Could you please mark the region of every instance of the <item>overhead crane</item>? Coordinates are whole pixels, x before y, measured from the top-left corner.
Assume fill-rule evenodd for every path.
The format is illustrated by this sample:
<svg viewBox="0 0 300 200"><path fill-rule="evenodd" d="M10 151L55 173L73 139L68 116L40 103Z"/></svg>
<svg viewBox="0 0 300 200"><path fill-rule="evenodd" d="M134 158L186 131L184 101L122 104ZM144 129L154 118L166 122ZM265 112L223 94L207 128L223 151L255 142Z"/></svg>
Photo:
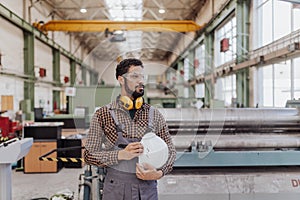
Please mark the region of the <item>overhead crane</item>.
<svg viewBox="0 0 300 200"><path fill-rule="evenodd" d="M35 23L32 25L43 32L54 31L77 32L95 32L114 31L118 30L129 31L136 31L159 32L172 31L177 32L191 32L198 31L204 27L199 25L193 21L189 20L171 20L157 21L153 20L141 21L118 21L96 20L53 20L46 23L41 22Z"/></svg>

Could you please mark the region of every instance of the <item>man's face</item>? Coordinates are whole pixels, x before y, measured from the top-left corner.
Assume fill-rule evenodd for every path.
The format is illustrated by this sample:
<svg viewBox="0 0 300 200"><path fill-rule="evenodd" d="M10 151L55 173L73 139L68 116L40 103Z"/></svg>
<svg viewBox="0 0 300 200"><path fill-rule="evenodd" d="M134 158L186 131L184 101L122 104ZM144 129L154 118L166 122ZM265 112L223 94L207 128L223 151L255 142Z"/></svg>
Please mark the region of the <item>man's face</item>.
<svg viewBox="0 0 300 200"><path fill-rule="evenodd" d="M129 97L133 97L135 100L135 98L143 96L144 92L144 83L145 79L144 72L143 68L140 66L131 66L128 71L127 73L122 75L122 79L120 82L122 86L126 92Z"/></svg>

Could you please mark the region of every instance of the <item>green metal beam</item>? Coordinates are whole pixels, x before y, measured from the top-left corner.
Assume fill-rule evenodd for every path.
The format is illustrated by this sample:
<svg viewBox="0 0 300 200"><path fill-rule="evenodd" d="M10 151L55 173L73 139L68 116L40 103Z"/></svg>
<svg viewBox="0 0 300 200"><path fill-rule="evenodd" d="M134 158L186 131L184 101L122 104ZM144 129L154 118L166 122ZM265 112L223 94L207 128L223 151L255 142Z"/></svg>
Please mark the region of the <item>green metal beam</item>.
<svg viewBox="0 0 300 200"><path fill-rule="evenodd" d="M86 76L87 72L87 69L81 66L82 74L82 80L84 85L87 85L87 74Z"/></svg>
<svg viewBox="0 0 300 200"><path fill-rule="evenodd" d="M26 80L24 83L24 99L29 99L30 101L31 107L31 111L35 110L34 109L34 82L35 78L34 65L34 37L32 33L25 31L23 31L24 43L24 73L29 77L27 82Z"/></svg>
<svg viewBox="0 0 300 200"><path fill-rule="evenodd" d="M98 83L98 73L92 72L94 71L89 71L90 75L90 85L97 85Z"/></svg>
<svg viewBox="0 0 300 200"><path fill-rule="evenodd" d="M205 49L206 49L205 54L205 75L207 75L213 73L214 69L213 60L214 51L213 46L213 34L206 34L204 39ZM212 80L205 80L205 104L206 106L210 106L210 102L214 97L214 85L212 82Z"/></svg>
<svg viewBox="0 0 300 200"><path fill-rule="evenodd" d="M72 59L70 59L70 85L73 86L75 85L76 73L76 62Z"/></svg>
<svg viewBox="0 0 300 200"><path fill-rule="evenodd" d="M53 60L52 66L53 74L53 81L55 82L55 86L59 87L63 85L62 84L60 78L60 54L59 50L53 48L52 50Z"/></svg>
<svg viewBox="0 0 300 200"><path fill-rule="evenodd" d="M249 82L248 78L249 74L249 69L242 69L236 73L237 95L237 103L242 107L249 107Z"/></svg>
<svg viewBox="0 0 300 200"><path fill-rule="evenodd" d="M52 65L53 75L53 82L55 82L54 86L61 87L62 85L62 84L60 80L60 53L58 49L52 48L53 61ZM60 91L56 90L53 90L53 104L56 109L60 109Z"/></svg>
<svg viewBox="0 0 300 200"><path fill-rule="evenodd" d="M194 62L195 56L194 52L196 51L190 51L188 55L189 63L189 77L188 75L189 80L193 79L195 77L195 73ZM194 98L195 96L195 91L193 87L189 87L188 90L189 88L189 96L187 97L191 98Z"/></svg>
<svg viewBox="0 0 300 200"><path fill-rule="evenodd" d="M76 74L76 62L74 60L70 59L70 86L73 87L75 86ZM68 113L71 113L72 115L74 108L74 101L73 97L69 96L67 98L67 105Z"/></svg>
<svg viewBox="0 0 300 200"><path fill-rule="evenodd" d="M53 105L54 109L60 109L60 91L54 90L53 91Z"/></svg>
<svg viewBox="0 0 300 200"><path fill-rule="evenodd" d="M237 48L236 62L237 64L246 61L247 59L249 48L249 17L250 1L248 0L238 0L236 6L237 31L237 43L236 50ZM236 78L237 102L241 105L245 107L249 107L250 97L250 92L249 86L250 88L249 79L249 68L248 68L240 70L236 74Z"/></svg>

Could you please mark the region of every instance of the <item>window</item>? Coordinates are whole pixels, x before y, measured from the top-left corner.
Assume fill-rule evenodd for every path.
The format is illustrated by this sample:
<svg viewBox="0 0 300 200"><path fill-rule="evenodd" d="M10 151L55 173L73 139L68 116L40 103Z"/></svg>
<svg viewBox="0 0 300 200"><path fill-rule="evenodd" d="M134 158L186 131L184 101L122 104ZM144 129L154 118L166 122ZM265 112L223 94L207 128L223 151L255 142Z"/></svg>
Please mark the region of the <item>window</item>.
<svg viewBox="0 0 300 200"><path fill-rule="evenodd" d="M292 98L296 99L300 99L300 58L297 58L293 60L293 74L294 78L293 76L294 92L292 94Z"/></svg>
<svg viewBox="0 0 300 200"><path fill-rule="evenodd" d="M234 74L232 75L220 78L218 78L215 87L215 99L222 100L224 100L224 103L226 107L231 106L233 97L234 98L236 98L236 75Z"/></svg>
<svg viewBox="0 0 300 200"><path fill-rule="evenodd" d="M292 7L292 30L294 31L299 29L300 27L300 4L294 4Z"/></svg>
<svg viewBox="0 0 300 200"><path fill-rule="evenodd" d="M289 59L288 61L271 65L265 66L260 69L258 73L261 73L261 77L260 75L258 81L263 84L261 85L260 86L261 92L257 95L262 95L262 107L284 107L286 103L287 100L291 99L292 94L291 83L291 63Z"/></svg>
<svg viewBox="0 0 300 200"><path fill-rule="evenodd" d="M262 82L263 85L260 85L260 87L262 90L263 97L262 100L263 101L262 104L263 104L262 106L272 107L273 105L273 71L273 67L274 66L270 65L262 68L261 69L262 76L259 78L263 79L259 81Z"/></svg>
<svg viewBox="0 0 300 200"><path fill-rule="evenodd" d="M231 18L230 19L230 20L220 27L215 31L215 65L216 67L221 65L227 62L234 60L236 57L236 18L235 16ZM229 50L225 51L226 52L221 52L220 47L221 40L225 39L223 38L228 38L229 40Z"/></svg>
<svg viewBox="0 0 300 200"><path fill-rule="evenodd" d="M299 29L300 25L299 19L300 15L300 11L299 8L293 8L293 3L287 2L280 0L258 0L253 2L254 8L254 24L255 30L253 31L255 40L254 39L255 44L254 45L255 49L266 45L287 35L293 31Z"/></svg>
<svg viewBox="0 0 300 200"><path fill-rule="evenodd" d="M290 61L285 61L287 62L279 63L274 65L274 106L277 107L285 107L286 101L289 99L291 99L291 68Z"/></svg>
<svg viewBox="0 0 300 200"><path fill-rule="evenodd" d="M203 74L204 74L205 70L205 64L206 66L205 59L205 45L203 44L199 45L195 50L195 75L197 76Z"/></svg>
<svg viewBox="0 0 300 200"><path fill-rule="evenodd" d="M196 84L195 87L195 97L197 98L201 98L205 96L205 90L204 83L200 83L202 84Z"/></svg>
<svg viewBox="0 0 300 200"><path fill-rule="evenodd" d="M200 44L195 50L195 64L194 62L195 70L195 75L196 77L200 75L205 73L205 64L206 66L205 59L205 46L204 44ZM204 83L200 83L195 85L195 97L197 98L201 98L205 96L205 90Z"/></svg>
<svg viewBox="0 0 300 200"><path fill-rule="evenodd" d="M294 4L288 1L278 0L259 0L253 1L254 11L254 29L253 33L254 49L262 47L271 43L289 34L294 31L299 30L300 26L300 8L299 4ZM257 70L257 85L260 86L255 88L255 93L259 99L259 106L266 107L284 107L287 100L295 98L300 95L300 77L299 72L300 58L290 60L288 59L285 61L265 66L263 66Z"/></svg>

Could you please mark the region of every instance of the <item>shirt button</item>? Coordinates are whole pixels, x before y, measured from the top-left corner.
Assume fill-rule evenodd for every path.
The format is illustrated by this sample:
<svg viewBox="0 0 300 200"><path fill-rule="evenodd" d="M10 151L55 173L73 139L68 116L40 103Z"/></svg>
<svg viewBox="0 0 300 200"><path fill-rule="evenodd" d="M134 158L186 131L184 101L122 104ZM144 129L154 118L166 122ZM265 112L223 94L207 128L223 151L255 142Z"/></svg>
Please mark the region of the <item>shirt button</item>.
<svg viewBox="0 0 300 200"><path fill-rule="evenodd" d="M115 181L111 180L110 179L110 183L113 183Z"/></svg>

